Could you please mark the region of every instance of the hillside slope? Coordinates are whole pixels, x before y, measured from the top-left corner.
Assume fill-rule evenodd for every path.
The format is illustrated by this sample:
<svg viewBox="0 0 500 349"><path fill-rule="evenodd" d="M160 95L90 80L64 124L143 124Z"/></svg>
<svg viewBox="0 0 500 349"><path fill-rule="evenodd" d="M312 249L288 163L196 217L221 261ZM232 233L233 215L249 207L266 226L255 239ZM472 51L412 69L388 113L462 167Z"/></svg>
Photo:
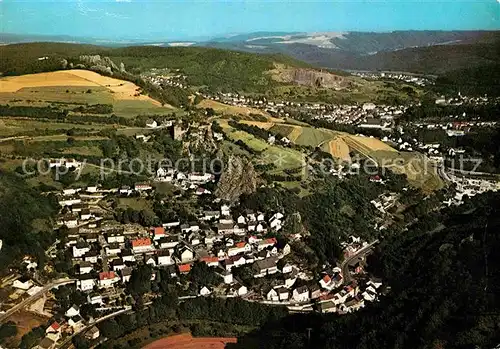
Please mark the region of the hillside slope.
<svg viewBox="0 0 500 349"><path fill-rule="evenodd" d="M65 65L64 60L71 63L78 64L82 55L99 55L103 57L108 57L117 65L123 63L129 73L136 75L154 68L167 68L171 70L179 70L187 76L188 84L194 86L208 86L213 89L221 89L254 92L262 92L276 84L272 77L264 73L274 68L275 64L281 64L294 67L309 67L305 63L280 55L261 55L208 48L202 48L137 46L120 48L114 48L86 45L55 43L31 43L23 44L5 45L0 47L0 72L4 75L16 75L49 71L60 69Z"/></svg>
<svg viewBox="0 0 500 349"><path fill-rule="evenodd" d="M369 261L372 265L376 265L386 284L392 287L390 293L372 306L352 315L294 315L279 323L269 324L251 339L257 338L268 348L355 348L360 349L383 348L406 349L481 348L492 348L500 342L500 302L498 296L500 288L500 257L496 252L500 247L500 194L491 193L474 198L470 206L456 209L454 213L427 218L434 223L442 221L447 227L443 230L429 233L425 223L412 229L403 236L396 236L383 242L376 260ZM246 347L246 339L240 339L241 347ZM310 346L307 339L308 327L311 335Z"/></svg>

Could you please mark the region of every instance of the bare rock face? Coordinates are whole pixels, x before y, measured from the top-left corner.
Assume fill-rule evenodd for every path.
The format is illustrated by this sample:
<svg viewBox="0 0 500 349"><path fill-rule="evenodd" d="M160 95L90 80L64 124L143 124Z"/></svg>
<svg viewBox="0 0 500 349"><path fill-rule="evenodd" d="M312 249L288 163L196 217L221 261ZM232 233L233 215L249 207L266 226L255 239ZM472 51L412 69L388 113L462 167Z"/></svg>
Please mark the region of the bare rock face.
<svg viewBox="0 0 500 349"><path fill-rule="evenodd" d="M232 202L236 201L241 194L250 194L256 191L257 187L257 175L252 163L249 161L236 156L230 156L225 169L222 174L215 194L220 198L227 201Z"/></svg>
<svg viewBox="0 0 500 349"><path fill-rule="evenodd" d="M344 77L326 71L322 71L311 69L286 67L278 65L275 69L271 71L273 79L281 82L297 84L297 85L322 88L343 88L349 84Z"/></svg>
<svg viewBox="0 0 500 349"><path fill-rule="evenodd" d="M114 71L117 72L126 72L123 62L118 66L108 57L102 57L99 55L79 55L79 60L90 66L92 70L101 71L110 74Z"/></svg>

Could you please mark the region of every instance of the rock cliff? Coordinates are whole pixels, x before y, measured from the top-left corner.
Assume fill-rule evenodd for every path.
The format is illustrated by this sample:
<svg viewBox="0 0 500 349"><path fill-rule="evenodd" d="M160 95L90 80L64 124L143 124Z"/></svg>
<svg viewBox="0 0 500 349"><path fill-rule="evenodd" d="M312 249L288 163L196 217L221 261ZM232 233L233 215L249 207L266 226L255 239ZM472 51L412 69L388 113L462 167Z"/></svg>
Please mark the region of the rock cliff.
<svg viewBox="0 0 500 349"><path fill-rule="evenodd" d="M257 188L258 178L252 163L250 161L237 156L230 156L228 160L225 168L222 174L215 194L222 199L228 201L233 202L237 200L241 194L249 194L255 192Z"/></svg>

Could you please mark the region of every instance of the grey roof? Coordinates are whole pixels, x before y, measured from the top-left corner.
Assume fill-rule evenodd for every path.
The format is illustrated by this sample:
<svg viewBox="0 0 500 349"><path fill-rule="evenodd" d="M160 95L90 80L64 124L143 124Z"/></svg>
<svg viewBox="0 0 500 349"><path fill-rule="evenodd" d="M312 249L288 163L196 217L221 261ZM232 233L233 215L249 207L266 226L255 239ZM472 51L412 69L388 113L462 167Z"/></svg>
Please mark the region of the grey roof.
<svg viewBox="0 0 500 349"><path fill-rule="evenodd" d="M276 266L278 259L277 257L271 257L266 259L260 260L255 263L256 267L262 270L268 269Z"/></svg>
<svg viewBox="0 0 500 349"><path fill-rule="evenodd" d="M298 291L296 292L300 294L305 293L309 291L307 286L304 285L304 286L299 287L294 290Z"/></svg>
<svg viewBox="0 0 500 349"><path fill-rule="evenodd" d="M40 347L46 349L51 348L53 346L55 342L49 338L47 337L46 337L37 345Z"/></svg>

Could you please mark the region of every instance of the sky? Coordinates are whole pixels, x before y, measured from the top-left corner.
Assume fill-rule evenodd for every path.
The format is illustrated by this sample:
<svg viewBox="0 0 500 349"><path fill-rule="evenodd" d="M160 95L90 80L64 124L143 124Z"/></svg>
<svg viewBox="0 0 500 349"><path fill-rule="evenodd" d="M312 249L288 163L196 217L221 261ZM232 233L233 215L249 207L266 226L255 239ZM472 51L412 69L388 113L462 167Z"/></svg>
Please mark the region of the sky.
<svg viewBox="0 0 500 349"><path fill-rule="evenodd" d="M424 30L500 30L500 0L315 0L249 0L87 0L0 0L0 33L62 35L118 40L152 40L159 41L208 39L214 37L262 31L275 32L310 32Z"/></svg>

